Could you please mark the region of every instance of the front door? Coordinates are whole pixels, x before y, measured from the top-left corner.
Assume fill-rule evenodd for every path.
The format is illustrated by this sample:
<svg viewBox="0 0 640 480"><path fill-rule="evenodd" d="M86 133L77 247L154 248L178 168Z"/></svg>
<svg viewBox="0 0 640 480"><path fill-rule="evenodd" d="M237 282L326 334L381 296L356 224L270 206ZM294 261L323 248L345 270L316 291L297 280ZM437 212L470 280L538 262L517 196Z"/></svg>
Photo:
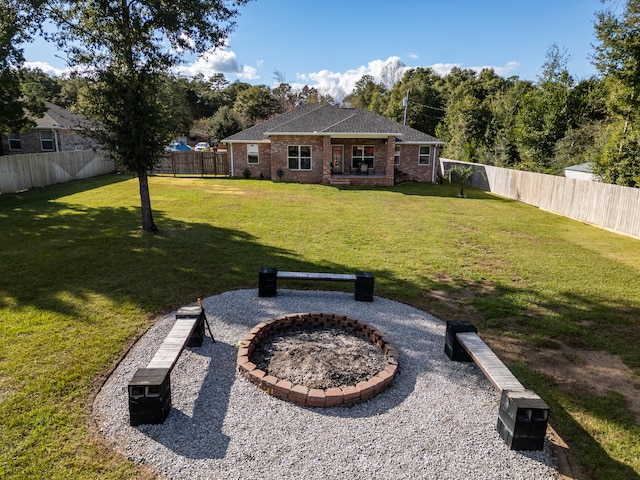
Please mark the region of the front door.
<svg viewBox="0 0 640 480"><path fill-rule="evenodd" d="M331 164L331 173L343 173L344 149L342 145L332 145Z"/></svg>

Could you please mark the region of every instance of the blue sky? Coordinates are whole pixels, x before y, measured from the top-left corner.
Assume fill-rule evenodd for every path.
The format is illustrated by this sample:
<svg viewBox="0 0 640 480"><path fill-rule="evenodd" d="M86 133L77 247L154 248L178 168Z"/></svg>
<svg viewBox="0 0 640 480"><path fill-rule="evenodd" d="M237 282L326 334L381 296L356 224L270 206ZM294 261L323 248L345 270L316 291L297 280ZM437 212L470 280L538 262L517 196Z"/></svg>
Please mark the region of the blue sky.
<svg viewBox="0 0 640 480"><path fill-rule="evenodd" d="M477 69L491 67L504 77L515 75L523 79L535 80L545 60L548 49L554 42L570 56L568 67L575 79L582 79L596 73L588 57L593 53L595 13L605 8L599 0L398 0L392 1L362 0L255 0L240 8L236 29L231 35L225 48L209 53L201 58L188 58L179 71L185 75L223 73L231 82L237 79L253 84L274 85L274 70L282 73L290 84L313 86L338 98L350 92L357 80L366 74L378 76L385 63L398 60L408 67L430 67L444 75L454 66ZM25 46L25 55L29 65L60 73L65 69L65 62L57 57L56 48L41 41Z"/></svg>

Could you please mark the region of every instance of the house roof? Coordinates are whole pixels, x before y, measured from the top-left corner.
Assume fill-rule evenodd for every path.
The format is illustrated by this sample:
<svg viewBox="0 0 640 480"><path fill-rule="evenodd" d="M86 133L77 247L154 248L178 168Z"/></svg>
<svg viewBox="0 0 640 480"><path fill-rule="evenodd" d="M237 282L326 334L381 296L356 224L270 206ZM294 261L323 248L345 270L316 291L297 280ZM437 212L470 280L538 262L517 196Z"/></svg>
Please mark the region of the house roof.
<svg viewBox="0 0 640 480"><path fill-rule="evenodd" d="M47 110L42 117L34 119L36 125L35 129L58 129L71 130L89 128L91 123L89 119L83 115L75 113L62 107L49 102L45 102Z"/></svg>
<svg viewBox="0 0 640 480"><path fill-rule="evenodd" d="M330 135L334 137L381 137L396 136L396 143L417 143L442 144L445 143L432 136L401 124L379 114L362 109L346 108L330 105L303 104L304 105L226 138L221 141L231 143L262 142L267 141L269 136L282 135Z"/></svg>
<svg viewBox="0 0 640 480"><path fill-rule="evenodd" d="M593 173L592 164L589 162L585 162L587 163L583 163L567 167L565 167L565 170L588 173Z"/></svg>

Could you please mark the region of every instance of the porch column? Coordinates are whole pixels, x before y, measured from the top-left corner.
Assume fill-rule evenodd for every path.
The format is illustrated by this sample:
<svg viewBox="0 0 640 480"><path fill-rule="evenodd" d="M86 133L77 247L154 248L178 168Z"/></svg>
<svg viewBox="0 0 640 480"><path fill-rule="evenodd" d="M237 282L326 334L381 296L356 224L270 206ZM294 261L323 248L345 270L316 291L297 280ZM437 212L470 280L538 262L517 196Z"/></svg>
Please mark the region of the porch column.
<svg viewBox="0 0 640 480"><path fill-rule="evenodd" d="M326 185L330 185L331 173L331 161L332 157L331 146L331 137L328 135L323 137L322 174L322 183Z"/></svg>
<svg viewBox="0 0 640 480"><path fill-rule="evenodd" d="M394 185L394 170L395 166L394 162L395 146L395 136L389 136L387 140L387 163L385 172L386 180L387 185Z"/></svg>

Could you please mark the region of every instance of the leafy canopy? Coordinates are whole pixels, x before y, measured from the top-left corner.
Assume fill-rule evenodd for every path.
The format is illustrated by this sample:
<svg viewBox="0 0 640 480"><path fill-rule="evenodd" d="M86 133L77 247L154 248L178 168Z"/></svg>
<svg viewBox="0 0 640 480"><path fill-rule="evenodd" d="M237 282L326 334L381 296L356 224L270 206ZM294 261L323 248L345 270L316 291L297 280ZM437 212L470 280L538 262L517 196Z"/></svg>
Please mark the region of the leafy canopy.
<svg viewBox="0 0 640 480"><path fill-rule="evenodd" d="M162 101L162 95L166 90L166 76L186 53L202 54L208 49L222 47L234 26L233 18L238 14L237 7L244 4L249 0L49 0L46 13L58 26L58 31L49 36L66 52L70 63L90 76L88 110L89 116L98 120L100 125L92 133L125 169L137 175L140 181L143 231L157 232L151 212L148 188L147 174L157 161L168 140L183 124L180 115L172 115L169 109L170 102Z"/></svg>

